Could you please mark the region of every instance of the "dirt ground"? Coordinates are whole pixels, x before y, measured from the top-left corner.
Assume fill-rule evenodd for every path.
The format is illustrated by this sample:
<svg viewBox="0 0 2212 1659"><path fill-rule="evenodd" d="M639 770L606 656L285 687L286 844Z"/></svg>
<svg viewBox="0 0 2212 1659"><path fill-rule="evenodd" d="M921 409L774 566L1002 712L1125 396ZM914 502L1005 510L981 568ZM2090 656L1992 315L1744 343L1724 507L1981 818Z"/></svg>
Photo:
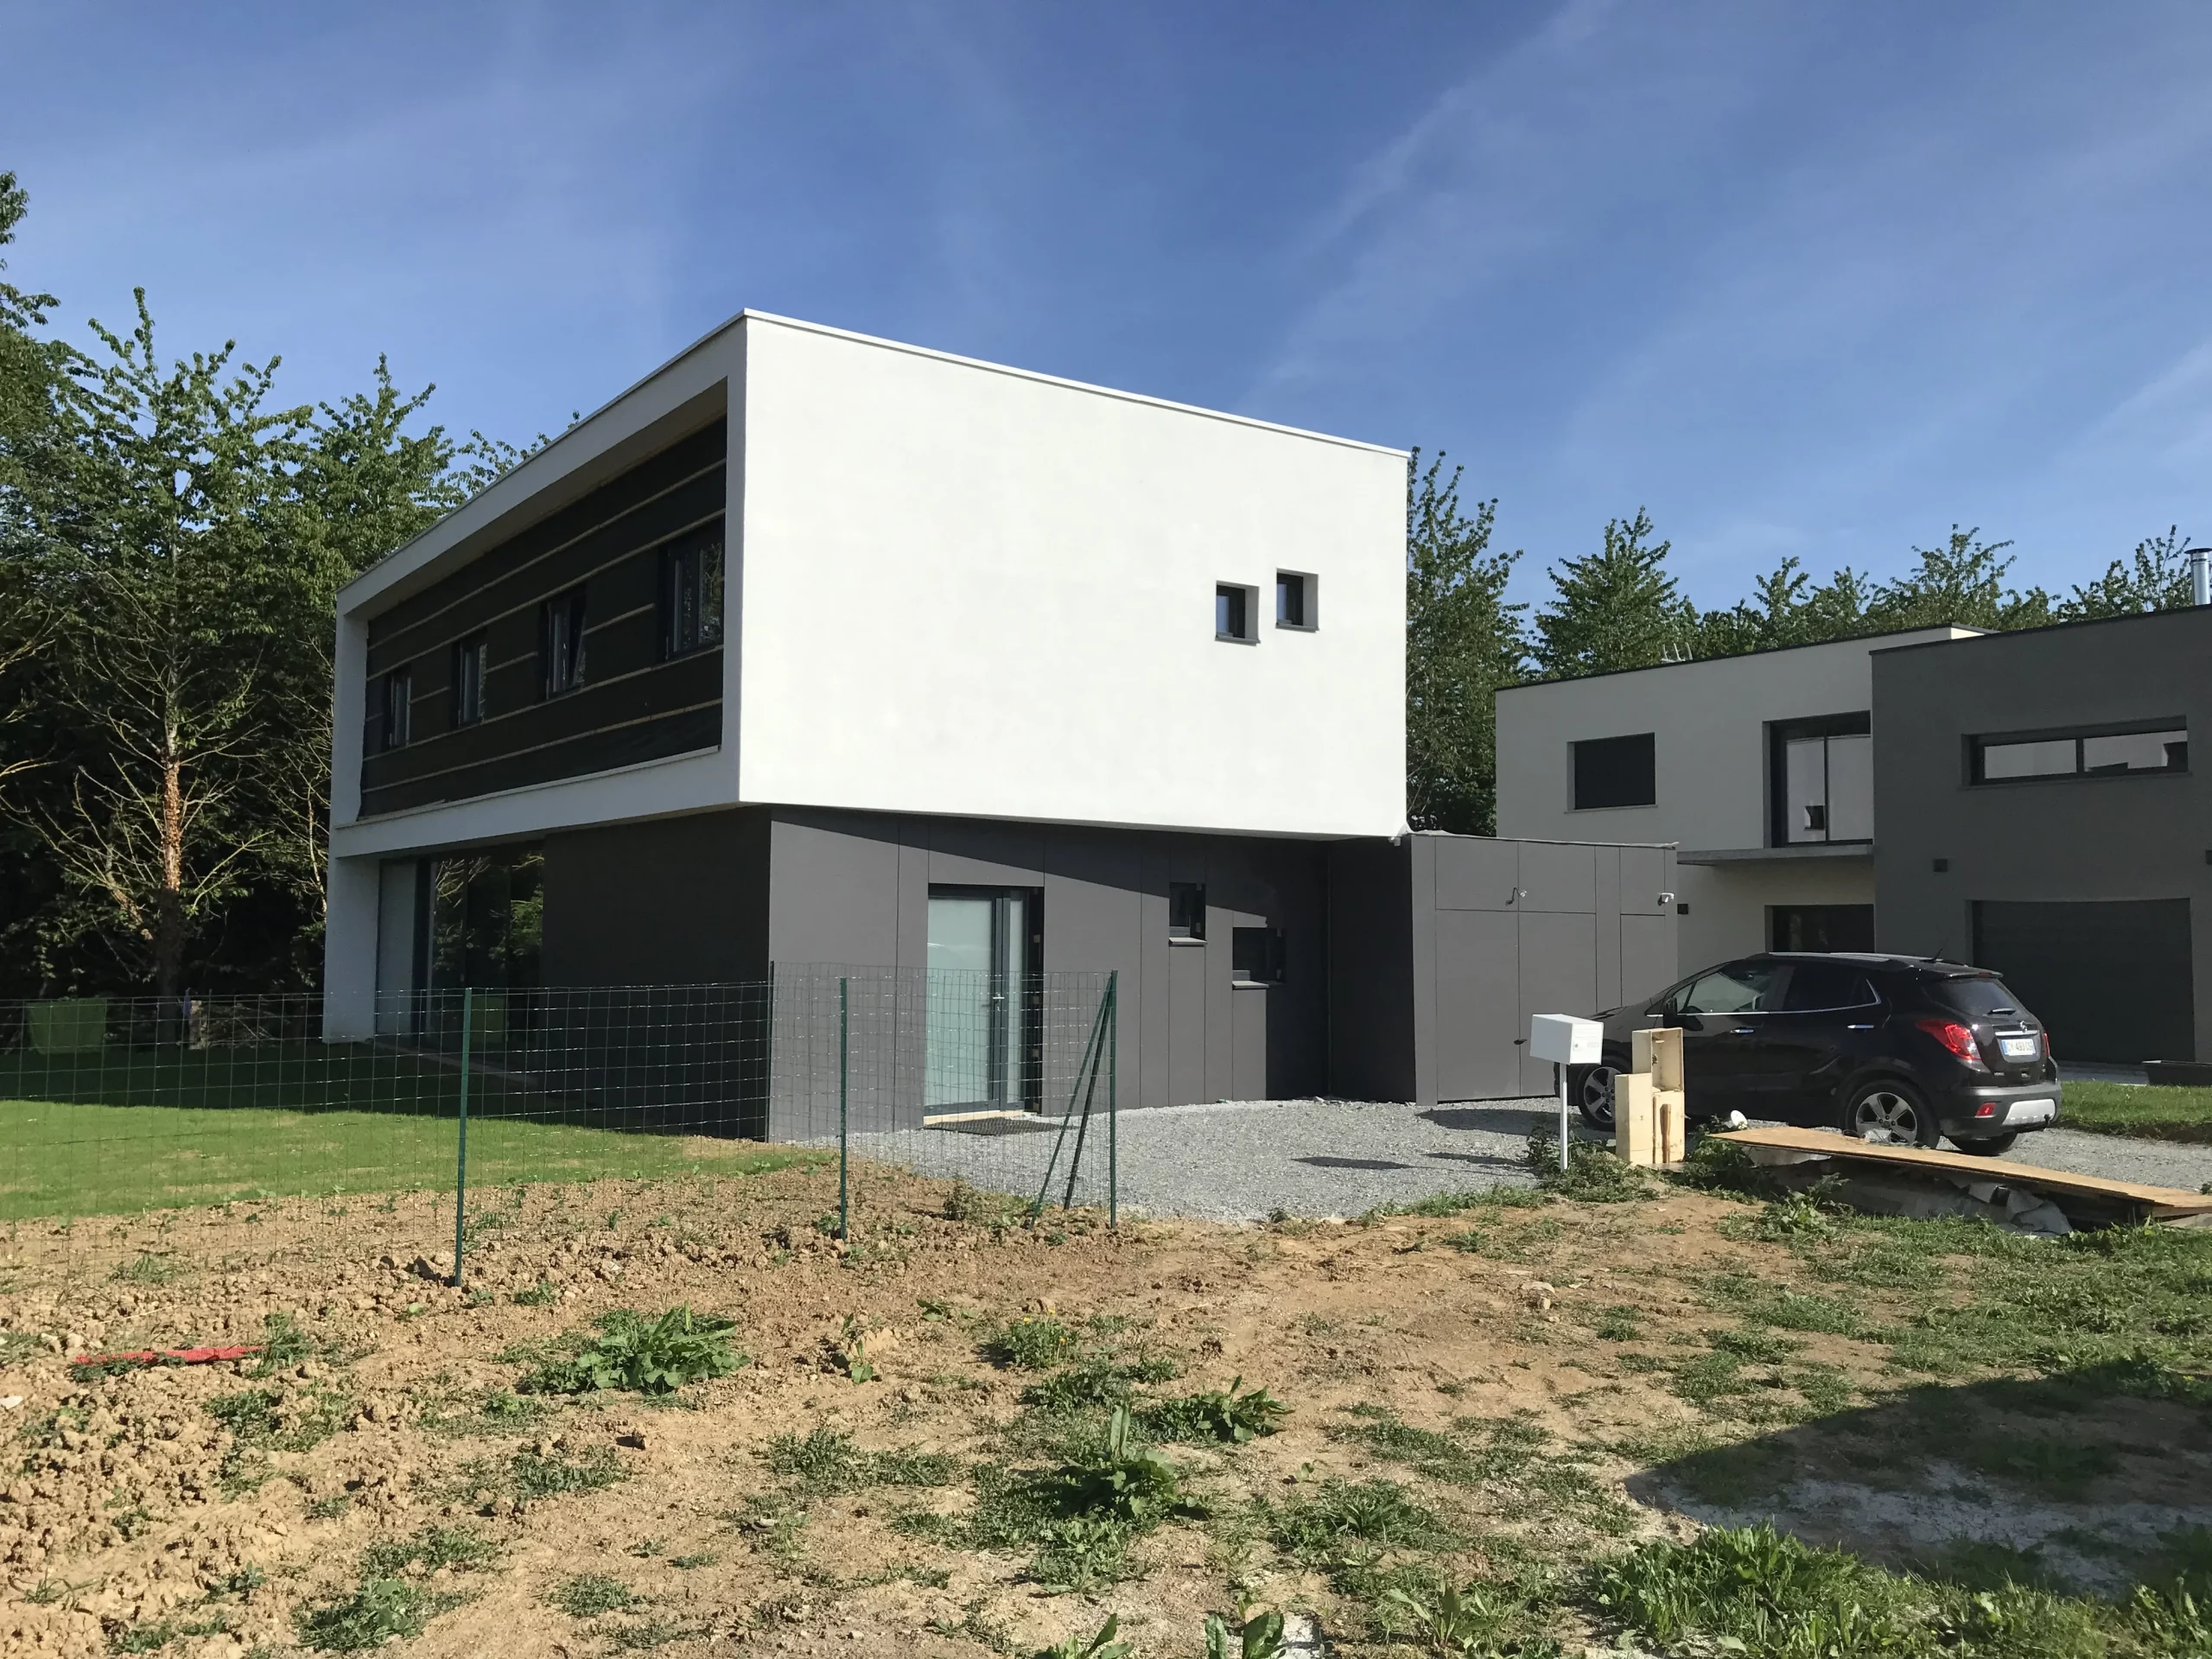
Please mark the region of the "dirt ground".
<svg viewBox="0 0 2212 1659"><path fill-rule="evenodd" d="M607 1182L505 1192L478 1216L467 1294L437 1284L451 1223L432 1205L307 1199L189 1211L76 1231L24 1223L0 1257L0 1435L15 1435L0 1471L0 1648L10 1653L280 1654L302 1643L301 1611L339 1605L361 1585L372 1549L435 1611L408 1655L577 1656L613 1651L1027 1655L1117 1612L1140 1656L1196 1654L1204 1617L1240 1599L1313 1611L1343 1651L1380 1651L1368 1608L1258 1520L1338 1483L1392 1478L1452 1521L1446 1572L1543 1559L1555 1566L1637 1537L1694 1529L1662 1466L1713 1444L1713 1414L1686 1400L1672 1358L1712 1337L1714 1275L1785 1290L1798 1271L1788 1251L1745 1238L1742 1202L1679 1189L1643 1202L1261 1227L1053 1217L1036 1231L949 1217L945 1185L875 1171L861 1184L866 1230L849 1253L822 1230L835 1172L791 1170L700 1183ZM1156 1392L1263 1385L1290 1408L1281 1431L1240 1445L1166 1446L1198 1506L1134 1541L1124 1577L1069 1594L1035 1583L1027 1549L969 1547L927 1521L971 1504L976 1465L1020 1466L1023 1395L1044 1374L989 1360L989 1332L1026 1314L1177 1376ZM658 1406L624 1393L545 1400L512 1394L531 1351L608 1310L683 1305L734 1315L749 1364ZM2171 1452L2202 1429L2143 1402L2086 1496L2149 1506L2158 1524L2189 1512L2208 1471ZM767 1461L770 1440L828 1427L865 1450L950 1453L969 1475L938 1485L804 1484ZM259 1340L273 1315L296 1321L308 1357L258 1378L252 1360L77 1378L54 1348ZM1883 1349L1845 1336L1810 1334L1770 1381L1840 1402L1884 1387ZM1543 1454L1484 1486L1440 1448L1508 1432ZM405 1546L426 1528L472 1528L489 1552L442 1566ZM270 1402L261 1420L211 1404L251 1389ZM595 1609L573 1588L580 1574L620 1583ZM855 1332L874 1377L847 1376Z"/></svg>

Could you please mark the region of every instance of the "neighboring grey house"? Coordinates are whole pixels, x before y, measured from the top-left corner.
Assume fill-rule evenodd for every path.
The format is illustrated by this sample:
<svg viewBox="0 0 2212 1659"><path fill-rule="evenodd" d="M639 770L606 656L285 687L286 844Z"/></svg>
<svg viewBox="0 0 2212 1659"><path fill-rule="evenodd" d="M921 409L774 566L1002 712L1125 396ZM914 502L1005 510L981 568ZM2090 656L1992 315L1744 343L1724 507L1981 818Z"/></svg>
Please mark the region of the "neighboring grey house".
<svg viewBox="0 0 2212 1659"><path fill-rule="evenodd" d="M372 1033L379 995L443 986L605 986L761 980L779 964L958 970L995 988L926 1013L931 1039L964 1020L988 1047L994 1007L1041 972L1119 972L1123 1100L1138 1105L1318 1092L1516 1093L1531 1080L1512 1039L1537 1007L1583 1013L1672 976L1671 861L1661 849L1526 849L1404 837L1404 453L746 312L600 410L340 593L326 986L330 1035ZM992 1104L1029 1101L1010 1055Z"/></svg>
<svg viewBox="0 0 2212 1659"><path fill-rule="evenodd" d="M2196 979L2193 963L2212 943L2212 800L2189 766L2189 729L2212 717L2212 609L2202 607L2003 634L1946 627L1518 687L1497 694L1500 834L1518 836L1591 835L1676 843L1683 969L1765 949L1872 949L1967 959L2001 971L2050 1028L2060 1058L2133 1061L2212 1053L2212 988Z"/></svg>
<svg viewBox="0 0 2212 1659"><path fill-rule="evenodd" d="M1999 970L2050 1028L2058 1058L2132 1062L2212 1055L2212 974L2196 976L2196 961L2212 963L2212 792L2190 759L2191 731L2212 728L2212 608L2200 607L1879 652L1874 668L1877 943L1884 949L1962 957Z"/></svg>

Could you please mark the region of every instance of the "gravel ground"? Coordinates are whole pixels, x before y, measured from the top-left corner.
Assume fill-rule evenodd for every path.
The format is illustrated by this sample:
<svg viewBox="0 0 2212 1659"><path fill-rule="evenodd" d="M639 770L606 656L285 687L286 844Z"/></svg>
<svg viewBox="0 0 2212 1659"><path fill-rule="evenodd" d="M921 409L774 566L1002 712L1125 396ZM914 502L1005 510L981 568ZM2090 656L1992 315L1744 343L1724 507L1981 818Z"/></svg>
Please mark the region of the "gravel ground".
<svg viewBox="0 0 2212 1659"><path fill-rule="evenodd" d="M1555 1114L1555 1103L1539 1098L1456 1103L1423 1110L1407 1104L1317 1100L1209 1104L1124 1112L1119 1122L1119 1190L1122 1205L1147 1213L1224 1220L1261 1219L1275 1208L1306 1217L1352 1216L1382 1204L1408 1202L1440 1191L1529 1182L1520 1160L1532 1125ZM940 1177L963 1176L976 1185L1016 1192L1034 1192L1058 1137L1047 1133L988 1136L911 1134L854 1136L854 1149ZM2212 1147L2177 1145L2053 1128L2023 1136L2012 1158L2053 1168L2196 1190L2212 1179ZM1083 1194L1103 1203L1103 1166L1088 1154Z"/></svg>

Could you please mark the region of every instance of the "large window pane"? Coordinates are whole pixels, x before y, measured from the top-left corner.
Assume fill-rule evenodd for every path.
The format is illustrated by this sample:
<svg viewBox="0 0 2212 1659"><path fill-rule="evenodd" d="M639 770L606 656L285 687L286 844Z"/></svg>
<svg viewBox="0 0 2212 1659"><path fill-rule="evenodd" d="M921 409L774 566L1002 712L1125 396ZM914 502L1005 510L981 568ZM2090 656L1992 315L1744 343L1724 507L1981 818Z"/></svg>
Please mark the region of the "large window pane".
<svg viewBox="0 0 2212 1659"><path fill-rule="evenodd" d="M2084 738L2082 741L2082 770L2087 772L2181 770L2186 766L2187 735L2184 729Z"/></svg>
<svg viewBox="0 0 2212 1659"><path fill-rule="evenodd" d="M2076 740L2067 738L2016 743L1993 743L1981 745L1980 774L1984 780L2070 775L2076 771Z"/></svg>

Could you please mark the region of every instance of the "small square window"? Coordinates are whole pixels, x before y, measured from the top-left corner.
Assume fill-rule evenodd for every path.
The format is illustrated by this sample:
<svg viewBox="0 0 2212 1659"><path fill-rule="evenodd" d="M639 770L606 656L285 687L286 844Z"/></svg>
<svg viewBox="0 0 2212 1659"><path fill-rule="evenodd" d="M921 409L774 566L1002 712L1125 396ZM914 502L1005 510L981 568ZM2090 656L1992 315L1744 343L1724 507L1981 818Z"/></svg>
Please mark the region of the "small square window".
<svg viewBox="0 0 2212 1659"><path fill-rule="evenodd" d="M1229 582L1217 585L1215 620L1217 639L1242 643L1256 643L1257 589Z"/></svg>
<svg viewBox="0 0 2212 1659"><path fill-rule="evenodd" d="M1281 930L1268 926L1237 927L1232 930L1232 979L1249 983L1280 983L1285 979L1285 941Z"/></svg>
<svg viewBox="0 0 2212 1659"><path fill-rule="evenodd" d="M389 671L382 677L382 692L380 748L385 752L406 747L411 738L411 670L404 666Z"/></svg>
<svg viewBox="0 0 2212 1659"><path fill-rule="evenodd" d="M480 722L485 715L485 680L488 660L488 638L480 632L458 642L454 646L452 680L453 724L457 727Z"/></svg>
<svg viewBox="0 0 2212 1659"><path fill-rule="evenodd" d="M547 602L542 609L540 657L542 681L544 695L550 697L571 691L582 683L585 672L585 589L579 588Z"/></svg>
<svg viewBox="0 0 2212 1659"><path fill-rule="evenodd" d="M1170 882L1169 887L1169 938L1202 942L1205 936L1205 889L1203 883Z"/></svg>
<svg viewBox="0 0 2212 1659"><path fill-rule="evenodd" d="M1279 571L1276 577L1276 625L1280 628L1299 631L1313 631L1318 626L1318 579L1309 573Z"/></svg>

